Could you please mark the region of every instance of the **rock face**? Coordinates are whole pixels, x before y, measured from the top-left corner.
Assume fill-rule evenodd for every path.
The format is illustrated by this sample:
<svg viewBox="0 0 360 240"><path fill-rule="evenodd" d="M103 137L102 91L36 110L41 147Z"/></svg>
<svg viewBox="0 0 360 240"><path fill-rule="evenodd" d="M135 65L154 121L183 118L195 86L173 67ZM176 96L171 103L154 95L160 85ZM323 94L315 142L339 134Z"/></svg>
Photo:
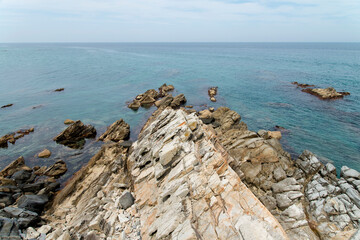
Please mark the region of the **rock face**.
<svg viewBox="0 0 360 240"><path fill-rule="evenodd" d="M118 143L111 143L103 146L99 153L93 157L86 167L76 174L55 199L54 204L45 217L53 230L47 234L46 239L55 239L64 233L62 229L67 229L71 239L105 239L109 237L113 239L288 239L278 222L242 182L228 163L235 161L217 141L217 137L211 127L204 125L194 113L188 115L185 111L168 109L156 111L141 131L138 141L134 142L129 152Z"/></svg>
<svg viewBox="0 0 360 240"><path fill-rule="evenodd" d="M71 148L81 148L84 146L85 142L85 138L94 138L96 135L96 130L93 126L89 125L85 125L79 120L72 124L52 140L56 141L58 143L62 144Z"/></svg>
<svg viewBox="0 0 360 240"><path fill-rule="evenodd" d="M99 140L102 141L106 142L110 141L117 142L128 139L130 135L130 127L123 119L119 119L121 120L118 120L108 127L108 128L104 134L99 137Z"/></svg>

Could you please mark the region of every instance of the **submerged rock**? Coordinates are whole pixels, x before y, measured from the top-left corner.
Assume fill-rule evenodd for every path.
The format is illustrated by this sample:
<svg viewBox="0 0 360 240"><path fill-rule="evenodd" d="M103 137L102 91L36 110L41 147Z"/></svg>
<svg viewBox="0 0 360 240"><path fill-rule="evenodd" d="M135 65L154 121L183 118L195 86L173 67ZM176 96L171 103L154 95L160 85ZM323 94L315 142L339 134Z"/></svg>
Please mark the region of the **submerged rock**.
<svg viewBox="0 0 360 240"><path fill-rule="evenodd" d="M64 91L64 88L57 88L59 89L55 89L54 92L59 92Z"/></svg>
<svg viewBox="0 0 360 240"><path fill-rule="evenodd" d="M8 134L7 134L1 137L0 138L0 148L7 148L8 146L8 142L12 144L15 144L16 140L17 140L32 132L34 132L34 128L30 128L30 129L19 130L15 133L16 132Z"/></svg>
<svg viewBox="0 0 360 240"><path fill-rule="evenodd" d="M108 128L104 134L100 136L98 140L106 142L110 141L117 142L128 139L130 135L130 127L123 119L119 119L121 120L118 120L108 127Z"/></svg>
<svg viewBox="0 0 360 240"><path fill-rule="evenodd" d="M72 124L57 136L53 139L55 141L60 144L62 144L71 148L82 148L85 143L85 138L94 138L96 135L96 129L91 125L85 125L79 120L78 120Z"/></svg>

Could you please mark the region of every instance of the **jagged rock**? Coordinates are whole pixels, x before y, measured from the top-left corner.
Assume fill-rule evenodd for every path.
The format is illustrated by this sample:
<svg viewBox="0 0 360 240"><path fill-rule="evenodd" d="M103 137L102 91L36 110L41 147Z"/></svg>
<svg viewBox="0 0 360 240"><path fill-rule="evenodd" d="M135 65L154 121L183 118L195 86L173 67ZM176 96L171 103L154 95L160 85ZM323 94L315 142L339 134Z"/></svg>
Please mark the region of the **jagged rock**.
<svg viewBox="0 0 360 240"><path fill-rule="evenodd" d="M139 109L141 105L140 101L136 100L133 101L133 102L128 105L128 107L134 110L138 110Z"/></svg>
<svg viewBox="0 0 360 240"><path fill-rule="evenodd" d="M165 107L170 106L170 105L174 99L171 94L168 94L161 99L155 102L155 106L159 108L161 107Z"/></svg>
<svg viewBox="0 0 360 240"><path fill-rule="evenodd" d="M159 89L159 97L163 97L167 95L167 92L172 91L174 90L174 86L172 85L163 84Z"/></svg>
<svg viewBox="0 0 360 240"><path fill-rule="evenodd" d="M50 150L46 149L45 149L39 153L38 156L40 158L47 158L51 156L51 154Z"/></svg>
<svg viewBox="0 0 360 240"><path fill-rule="evenodd" d="M27 228L26 240L27 239L35 239L40 236L40 233L35 230L34 228L31 227Z"/></svg>
<svg viewBox="0 0 360 240"><path fill-rule="evenodd" d="M12 162L2 170L1 169L0 176L1 177L7 177L12 175L16 172L20 170L21 168L25 166L25 162L23 157L21 156Z"/></svg>
<svg viewBox="0 0 360 240"><path fill-rule="evenodd" d="M108 141L119 142L119 141L128 139L130 134L130 127L123 119L119 119L121 120L118 120L108 127L108 128L104 134L99 137L99 140L106 142Z"/></svg>
<svg viewBox="0 0 360 240"><path fill-rule="evenodd" d="M18 201L18 207L20 208L24 208L27 210L32 211L37 213L41 213L45 205L48 201L48 197L45 195L23 195Z"/></svg>
<svg viewBox="0 0 360 240"><path fill-rule="evenodd" d="M345 178L346 179L352 178L359 179L360 179L360 173L357 171L353 169L348 168L347 166L343 166L341 169L341 176Z"/></svg>
<svg viewBox="0 0 360 240"><path fill-rule="evenodd" d="M321 99L325 100L330 99L335 99L342 98L347 95L351 95L350 94L349 92L337 92L334 88L330 87L325 89L318 88L312 89L314 88L307 88L302 90L302 91L318 97Z"/></svg>
<svg viewBox="0 0 360 240"><path fill-rule="evenodd" d="M58 177L66 173L67 169L66 163L64 161L60 160L58 160L55 164L51 165L44 173L44 175L52 177Z"/></svg>
<svg viewBox="0 0 360 240"><path fill-rule="evenodd" d="M17 184L21 184L25 183L29 180L32 175L31 171L23 170L21 170L16 172L11 176L11 180L12 178Z"/></svg>
<svg viewBox="0 0 360 240"><path fill-rule="evenodd" d="M120 198L119 201L120 206L124 209L128 209L130 207L134 204L134 200L135 200L131 193L127 191L123 193Z"/></svg>
<svg viewBox="0 0 360 240"><path fill-rule="evenodd" d="M2 217L0 217L0 237L4 239L19 240L21 240L22 239L19 234L17 225L17 221L15 219L11 219Z"/></svg>
<svg viewBox="0 0 360 240"><path fill-rule="evenodd" d="M315 85L307 84L305 84L299 83L295 81L296 82L292 82L292 84L297 85L299 87L304 88L315 87Z"/></svg>
<svg viewBox="0 0 360 240"><path fill-rule="evenodd" d="M172 101L170 105L173 108L177 108L186 103L187 101L184 95L185 94L180 94L176 96L175 96Z"/></svg>
<svg viewBox="0 0 360 240"><path fill-rule="evenodd" d="M71 148L81 148L85 143L85 138L94 138L96 135L96 130L93 126L89 125L85 125L79 120L78 120L67 128L52 140L56 141L58 143L62 144Z"/></svg>

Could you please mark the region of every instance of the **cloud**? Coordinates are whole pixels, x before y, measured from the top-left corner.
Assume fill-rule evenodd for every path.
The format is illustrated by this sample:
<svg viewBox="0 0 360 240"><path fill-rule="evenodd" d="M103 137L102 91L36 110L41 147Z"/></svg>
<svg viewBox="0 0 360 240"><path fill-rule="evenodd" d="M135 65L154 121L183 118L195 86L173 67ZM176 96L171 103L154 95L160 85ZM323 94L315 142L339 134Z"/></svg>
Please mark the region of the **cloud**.
<svg viewBox="0 0 360 240"><path fill-rule="evenodd" d="M68 39L72 41L97 41L102 39L106 41L137 41L143 39L143 41L170 41L178 39L182 41L240 41L266 41L270 39L277 41L296 41L296 37L302 36L299 40L306 39L310 41L318 39L338 41L342 39L346 41L360 41L359 29L360 21L360 1L348 0L344 1L304 0L260 0L254 1L244 0L103 0L3 0L0 3L0 41L19 41L23 38L27 41L53 41L57 37L61 41ZM74 36L60 37L59 32L66 34L66 29ZM102 29L95 29L91 32L90 26L102 26ZM316 31L324 36L313 37ZM47 31L46 39L40 30ZM273 36L269 37L269 29L273 30ZM30 36L31 31L36 32L37 36ZM291 37L286 34L298 33ZM98 32L104 35L101 39ZM117 28L120 32L113 31Z"/></svg>

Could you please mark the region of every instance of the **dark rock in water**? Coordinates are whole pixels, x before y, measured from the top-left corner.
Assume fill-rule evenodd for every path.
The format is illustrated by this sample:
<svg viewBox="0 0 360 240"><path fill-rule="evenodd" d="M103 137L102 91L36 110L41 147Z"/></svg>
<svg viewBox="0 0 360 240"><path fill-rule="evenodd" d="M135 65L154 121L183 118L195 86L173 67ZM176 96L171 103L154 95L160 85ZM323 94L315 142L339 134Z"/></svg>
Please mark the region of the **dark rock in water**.
<svg viewBox="0 0 360 240"><path fill-rule="evenodd" d="M96 130L93 126L89 125L85 125L79 120L72 124L66 129L53 139L55 141L58 143L62 144L71 148L81 148L85 143L85 138L94 138L96 135Z"/></svg>
<svg viewBox="0 0 360 240"><path fill-rule="evenodd" d="M132 145L132 141L123 141L125 142L121 142L120 145L121 146L125 147L126 148L130 148Z"/></svg>
<svg viewBox="0 0 360 240"><path fill-rule="evenodd" d="M119 119L121 120L118 120L108 127L108 128L104 134L100 136L98 140L106 142L108 141L119 142L119 141L128 139L130 134L130 127L123 119Z"/></svg>
<svg viewBox="0 0 360 240"><path fill-rule="evenodd" d="M6 104L8 105L4 105L0 108L7 108L13 106L13 104Z"/></svg>
<svg viewBox="0 0 360 240"><path fill-rule="evenodd" d="M187 101L184 95L185 94L180 94L176 96L175 96L173 100L170 105L173 108L177 108L181 106L179 105L185 104Z"/></svg>
<svg viewBox="0 0 360 240"><path fill-rule="evenodd" d="M15 202L14 198L13 198L11 193L8 193L0 192L0 203L4 203L6 207L7 206L10 205Z"/></svg>
<svg viewBox="0 0 360 240"><path fill-rule="evenodd" d="M129 208L130 207L134 204L134 200L135 200L131 193L129 191L125 191L120 198L119 202L122 208L125 209Z"/></svg>
<svg viewBox="0 0 360 240"><path fill-rule="evenodd" d="M57 88L59 89L55 89L54 92L59 92L64 91L64 88Z"/></svg>
<svg viewBox="0 0 360 240"><path fill-rule="evenodd" d="M19 199L18 203L18 207L21 208L23 208L27 210L35 212L39 214L43 211L45 205L48 201L48 197L45 195L24 195Z"/></svg>
<svg viewBox="0 0 360 240"><path fill-rule="evenodd" d="M56 177L56 178L61 176L62 175L66 173L67 169L66 163L64 161L60 160L54 164L49 167L44 173L44 175L52 177Z"/></svg>
<svg viewBox="0 0 360 240"><path fill-rule="evenodd" d="M307 84L305 84L299 83L295 81L296 82L292 82L292 84L297 85L299 87L304 88L315 87L315 85Z"/></svg>
<svg viewBox="0 0 360 240"><path fill-rule="evenodd" d="M29 134L29 133L34 131L34 128L29 128L31 129L20 130L15 133L15 132L7 134L1 137L0 138L0 148L7 148L8 146L8 142L12 144L15 144L16 140L17 140L20 138L24 137L24 136Z"/></svg>
<svg viewBox="0 0 360 240"><path fill-rule="evenodd" d="M25 183L31 178L32 174L30 171L22 170L16 172L10 177L18 184L20 184Z"/></svg>

